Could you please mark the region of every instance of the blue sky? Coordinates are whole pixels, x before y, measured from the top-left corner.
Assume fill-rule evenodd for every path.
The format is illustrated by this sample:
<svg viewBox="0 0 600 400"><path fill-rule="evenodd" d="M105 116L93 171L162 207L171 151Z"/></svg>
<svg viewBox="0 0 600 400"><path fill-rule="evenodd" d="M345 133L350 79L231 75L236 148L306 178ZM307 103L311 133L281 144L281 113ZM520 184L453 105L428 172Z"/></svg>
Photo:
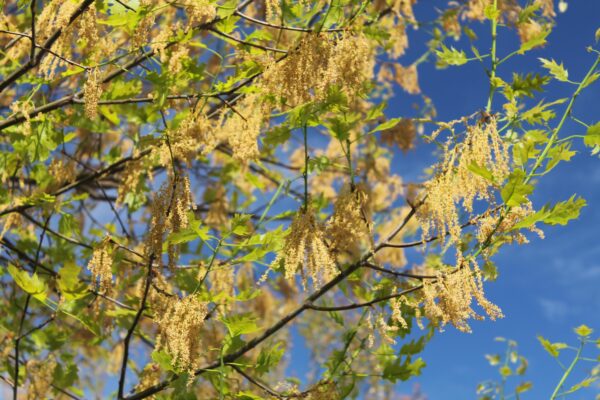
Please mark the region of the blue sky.
<svg viewBox="0 0 600 400"><path fill-rule="evenodd" d="M464 334L450 328L434 337L423 355L427 365L421 377L399 386L403 392L410 392L414 382L419 382L430 400L475 398L475 387L481 380L498 377L496 370L488 365L483 354L503 352L503 345L494 341L494 337L501 336L517 340L521 354L529 359L527 378L534 382L534 389L524 395L523 399L547 399L563 372L539 344L535 336L541 334L553 341L576 343L572 327L585 323L600 332L600 160L577 142L574 147L578 152L571 162L561 164L549 175L541 179L532 200L536 206L568 199L575 192L587 200L588 206L583 209L580 219L564 227L545 227L546 238L542 241L533 237L529 245L507 247L494 259L500 270L499 281L487 285L488 297L502 308L506 317L499 321L473 322L473 334ZM557 26L550 36L548 45L501 66L499 75L509 78L513 72L542 72L537 57L553 58L564 64L573 80L581 79L593 61L594 56L584 49L594 43L594 33L600 26L600 0L571 0L567 12L557 17ZM473 112L484 107L488 89L486 76L479 63L474 62L459 68L436 70L432 64L422 65L419 71L422 91L433 99L441 120L450 120ZM593 123L600 120L600 91L597 83L578 98L574 114L582 120ZM412 167L427 164L430 147L420 146L417 151L399 160L398 171L406 175L405 167L410 166L409 175L419 176L420 170ZM515 34L502 28L500 35L499 56L504 55L518 47ZM546 100L569 96L573 85L553 83L547 86ZM390 117L408 111L410 104L401 96L387 109ZM487 48L489 41L488 27L482 24L476 31L479 37L478 44L482 50ZM582 127L568 122L560 136L584 132ZM600 390L596 388L569 397L573 399L592 399ZM417 18L426 14L432 3L424 1L416 8ZM580 369L575 375L583 379L585 371ZM415 48L415 57L424 49ZM497 95L495 106L501 104Z"/></svg>

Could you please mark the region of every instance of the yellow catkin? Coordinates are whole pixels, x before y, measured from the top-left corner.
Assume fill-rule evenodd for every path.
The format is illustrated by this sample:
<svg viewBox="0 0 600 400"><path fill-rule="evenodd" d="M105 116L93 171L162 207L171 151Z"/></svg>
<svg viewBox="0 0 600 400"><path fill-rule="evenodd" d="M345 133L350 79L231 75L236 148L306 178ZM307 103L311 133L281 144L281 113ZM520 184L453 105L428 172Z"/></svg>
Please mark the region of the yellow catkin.
<svg viewBox="0 0 600 400"><path fill-rule="evenodd" d="M530 19L525 22L521 23L517 26L517 31L522 45L523 44L531 40L540 36L544 30L544 27L540 23L533 19ZM540 43L538 46L542 44Z"/></svg>
<svg viewBox="0 0 600 400"><path fill-rule="evenodd" d="M182 3L185 10L188 16L190 25L197 24L202 24L212 20L216 17L216 9L214 5L207 0L183 0Z"/></svg>
<svg viewBox="0 0 600 400"><path fill-rule="evenodd" d="M399 64L395 64L395 79L399 86L403 89L410 94L419 94L421 91L419 86L418 79L417 65L413 64L407 67L405 67Z"/></svg>
<svg viewBox="0 0 600 400"><path fill-rule="evenodd" d="M462 16L468 19L482 21L486 20L485 10L489 5L493 4L493 0L468 0L465 5L464 11L462 12ZM508 23L515 23L519 19L521 8L517 0L498 0L497 4L498 8L501 12L501 16L502 20Z"/></svg>
<svg viewBox="0 0 600 400"><path fill-rule="evenodd" d="M511 228L521 220L535 212L531 201L516 207L512 207L500 222L500 216L496 213L486 215L477 221L478 229L477 234L477 238L480 243L485 243L492 234L500 235L504 233L506 240L520 244L528 243L529 241L525 235L518 230L511 230ZM534 225L528 228L530 231L536 233L540 238L544 239L544 232Z"/></svg>
<svg viewBox="0 0 600 400"><path fill-rule="evenodd" d="M391 336L394 332L398 331L398 326L389 325L385 318L384 318L383 314L379 314L375 321L375 326L382 340L386 343L392 345L396 344L396 340Z"/></svg>
<svg viewBox="0 0 600 400"><path fill-rule="evenodd" d="M27 400L34 400L47 398L53 381L54 370L56 369L57 364L54 355L51 354L43 360L29 360L26 365L26 371L30 384L27 393Z"/></svg>
<svg viewBox="0 0 600 400"><path fill-rule="evenodd" d="M403 296L398 298L394 298L390 300L390 306L392 310L392 320L396 321L403 329L408 329L408 325L406 321L402 315L402 309L401 311L402 304L406 304L406 298Z"/></svg>
<svg viewBox="0 0 600 400"><path fill-rule="evenodd" d="M96 12L96 6L93 2L86 11L82 14L80 21L79 33L79 37L85 40L87 44L87 46L91 47L95 46L98 42L99 38L97 22Z"/></svg>
<svg viewBox="0 0 600 400"><path fill-rule="evenodd" d="M134 192L138 186L140 179L144 172L144 168L141 161L137 160L128 162L125 167L121 176L121 181L118 188L116 204L120 205L124 203L128 194ZM134 157L139 154L133 154Z"/></svg>
<svg viewBox="0 0 600 400"><path fill-rule="evenodd" d="M188 213L191 209L195 209L195 206L190 188L190 182L188 176L183 176L170 174L169 179L161 187L151 206L151 218L149 234L147 238L145 251L147 255L154 254L157 258L161 254L165 235L178 232L183 229L187 228L189 222ZM174 269L178 256L178 248L175 244L169 243L167 247L169 259L169 267Z"/></svg>
<svg viewBox="0 0 600 400"><path fill-rule="evenodd" d="M473 299L480 306L488 317L493 320L504 317L501 310L487 299L484 293L481 272L477 264L473 262L473 268L463 259L456 270L444 275L440 273L437 279L427 279L423 280L422 298L424 315L441 329L449 323L461 332L472 332L468 320L473 319L478 320L484 318L473 309Z"/></svg>
<svg viewBox="0 0 600 400"><path fill-rule="evenodd" d="M113 261L111 245L111 240L109 236L106 236L97 248L94 249L91 260L89 262L87 267L92 275L92 281L97 288L102 292L105 292L110 290L112 286L112 265Z"/></svg>
<svg viewBox="0 0 600 400"><path fill-rule="evenodd" d="M406 26L403 20L401 20L397 23L394 23L393 17L390 17L382 20L382 26L387 26L387 30L390 34L390 37L388 41L391 45L390 54L391 59L397 59L404 55L409 45L408 36L406 30Z"/></svg>
<svg viewBox="0 0 600 400"><path fill-rule="evenodd" d="M168 167L172 165L172 158L182 160L190 167L198 155L210 152L219 144L214 136L212 124L204 114L196 110L189 113L179 124L176 128L168 131L166 140L157 148L156 152L160 160L161 165Z"/></svg>
<svg viewBox="0 0 600 400"><path fill-rule="evenodd" d="M152 27L154 24L157 13L153 12L146 12L144 16L139 20L133 32L131 40L131 44L132 48L136 49L147 44L149 35L152 31ZM148 11L152 10L152 0L140 0L139 4L139 8Z"/></svg>
<svg viewBox="0 0 600 400"><path fill-rule="evenodd" d="M414 143L416 138L417 132L412 119L403 119L397 124L391 128L381 132L381 141L389 146L395 145L399 147L402 151L406 152L414 148Z"/></svg>
<svg viewBox="0 0 600 400"><path fill-rule="evenodd" d="M75 180L77 173L75 162L68 160L57 159L53 159L49 167L49 172L58 186L67 183L69 183Z"/></svg>
<svg viewBox="0 0 600 400"><path fill-rule="evenodd" d="M327 225L327 235L330 239L330 245L333 250L337 252L358 250L357 246L369 240L370 236L370 223L366 208L367 200L366 194L360 189L351 190L346 187L342 192L334 204L334 211L332 216Z"/></svg>
<svg viewBox="0 0 600 400"><path fill-rule="evenodd" d="M0 240L2 240L6 234L14 226L18 226L18 225L21 220L22 219L20 214L16 213L11 213L5 218L4 223L2 229L0 232Z"/></svg>
<svg viewBox="0 0 600 400"><path fill-rule="evenodd" d="M332 86L337 85L350 97L354 97L363 90L364 83L373 78L374 54L372 47L367 38L362 35L345 32L336 38L330 34L316 33L306 34L297 47L289 53L285 60L267 65L263 76L262 87L265 92L274 94L289 106L294 106L312 101L320 101L324 99Z"/></svg>
<svg viewBox="0 0 600 400"><path fill-rule="evenodd" d="M542 15L545 17L550 18L557 16L554 8L554 0L534 0L534 4L539 4L542 11Z"/></svg>
<svg viewBox="0 0 600 400"><path fill-rule="evenodd" d="M22 102L16 102L11 105L11 110L16 114L21 113L25 120L23 124L22 131L23 135L30 136L32 132L31 119L30 113L34 110L34 104L30 101L24 101Z"/></svg>
<svg viewBox="0 0 600 400"><path fill-rule="evenodd" d="M98 102L102 93L101 80L100 73L98 68L93 68L87 71L87 79L84 85L83 93L84 97L84 109L86 117L93 119L97 118L98 110Z"/></svg>
<svg viewBox="0 0 600 400"><path fill-rule="evenodd" d="M492 185L487 179L470 171L473 166L483 167L490 171L495 181L501 182L509 172L509 162L508 147L504 144L497 131L495 118L484 126L480 124L467 128L467 133L463 143L452 148L446 147L443 161L439 166L439 171L430 182L425 183L426 197L424 203L417 211L417 218L421 225L424 238L432 234L436 234L442 238L449 234L452 242L458 242L461 232L458 206L459 202L467 212L472 212L474 199L490 199Z"/></svg>
<svg viewBox="0 0 600 400"><path fill-rule="evenodd" d="M265 9L267 20L272 20L276 18L280 13L280 1L278 0L265 0Z"/></svg>
<svg viewBox="0 0 600 400"><path fill-rule="evenodd" d="M70 58L72 51L72 41L75 30L75 25L69 25L69 20L78 7L78 3L74 1L55 0L49 3L41 12L39 18L36 18L36 38L41 44L59 29L61 30L61 34L51 47L50 50L67 58ZM58 68L67 65L65 61L48 53L40 62L39 69L42 75L47 79L53 79Z"/></svg>
<svg viewBox="0 0 600 400"><path fill-rule="evenodd" d="M286 280L292 281L299 271L301 275L303 284L306 289L308 278L312 280L314 286L318 287L338 274L334 260L324 240L324 228L317 222L313 209L298 211L292 223L283 248L278 254L271 265L271 269L276 269L282 263Z"/></svg>
<svg viewBox="0 0 600 400"><path fill-rule="evenodd" d="M257 159L259 155L258 138L262 127L268 123L270 112L270 108L266 102L257 94L252 94L245 97L242 101L229 111L229 115L221 126L217 130L216 136L226 140L231 147L233 154L233 158L241 162L247 162Z"/></svg>
<svg viewBox="0 0 600 400"><path fill-rule="evenodd" d="M199 365L203 347L201 344L202 335L201 330L208 312L207 304L196 297L191 295L180 299L175 299L171 298L169 306L164 313L156 316L156 322L159 328L159 332L156 343L156 351L165 350L171 357L171 362L173 367L177 370L182 371L186 371L190 373L190 379L193 379L193 372Z"/></svg>

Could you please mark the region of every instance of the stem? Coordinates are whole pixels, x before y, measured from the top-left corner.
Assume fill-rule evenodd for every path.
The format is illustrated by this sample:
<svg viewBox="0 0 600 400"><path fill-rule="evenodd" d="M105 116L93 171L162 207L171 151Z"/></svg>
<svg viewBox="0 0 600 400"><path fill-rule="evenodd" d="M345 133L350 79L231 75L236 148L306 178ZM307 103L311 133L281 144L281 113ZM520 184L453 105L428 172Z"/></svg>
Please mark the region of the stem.
<svg viewBox="0 0 600 400"><path fill-rule="evenodd" d="M525 180L525 184L529 182L533 175L541 165L551 148L557 140L558 134L562 128L568 116L570 115L576 99L591 75L593 74L600 61L600 56L598 56L584 78L579 84L571 98L559 123L553 132L549 140L541 154L537 159L532 169Z"/></svg>
<svg viewBox="0 0 600 400"><path fill-rule="evenodd" d="M305 149L305 164L303 173L304 185L304 211L306 212L308 208L308 169L309 157L308 146L307 131L307 127L305 123L303 127L304 151Z"/></svg>
<svg viewBox="0 0 600 400"><path fill-rule="evenodd" d="M348 164L348 168L350 177L351 186L351 190L354 190L355 186L355 182L354 171L352 166L351 147L351 142L349 138L346 141L347 150L346 151L346 156Z"/></svg>
<svg viewBox="0 0 600 400"><path fill-rule="evenodd" d="M558 394L561 388L568 377L579 360L580 355L583 349L583 341L577 351L577 353L575 357L561 378L559 382L555 388L550 398L550 400L554 400Z"/></svg>
<svg viewBox="0 0 600 400"><path fill-rule="evenodd" d="M486 106L486 110L488 113L491 111L493 98L496 88L495 85L494 80L496 76L496 70L498 63L496 55L497 31L497 18L493 18L491 26L491 31L492 41L490 54L491 58L490 84L490 87L487 105ZM497 0L494 0L493 4L494 8L494 11L497 11Z"/></svg>

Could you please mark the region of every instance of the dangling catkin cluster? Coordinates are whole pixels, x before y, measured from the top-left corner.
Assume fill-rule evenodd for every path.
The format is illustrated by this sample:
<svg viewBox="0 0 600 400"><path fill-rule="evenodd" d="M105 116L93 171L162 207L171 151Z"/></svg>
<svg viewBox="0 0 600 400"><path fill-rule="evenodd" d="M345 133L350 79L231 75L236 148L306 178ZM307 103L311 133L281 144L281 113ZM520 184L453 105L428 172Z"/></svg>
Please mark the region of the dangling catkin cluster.
<svg viewBox="0 0 600 400"><path fill-rule="evenodd" d="M201 330L208 312L207 304L199 299L195 296L190 295L181 299L171 299L169 306L164 313L156 316L156 323L158 324L159 332L156 343L156 351L165 350L171 357L172 366L177 370L190 372L190 379L193 379L193 371L199 367L203 347L201 344L202 335Z"/></svg>
<svg viewBox="0 0 600 400"><path fill-rule="evenodd" d="M186 11L188 15L189 21L189 26L196 24L202 24L214 19L216 15L216 9L214 5L207 0L182 0L183 6Z"/></svg>
<svg viewBox="0 0 600 400"><path fill-rule="evenodd" d="M99 291L104 292L111 290L112 284L112 265L113 261L111 245L111 240L109 236L106 236L97 248L94 249L91 260L89 262L87 267L92 275L92 281Z"/></svg>
<svg viewBox="0 0 600 400"><path fill-rule="evenodd" d="M485 298L481 273L476 263L472 270L469 264L463 260L456 270L451 273L444 275L440 274L437 279L424 279L422 293L423 306L425 316L433 322L438 324L442 329L448 322L462 332L472 332L468 322L469 318L484 319L472 309L473 298L491 320L504 317L501 310L495 305Z"/></svg>
<svg viewBox="0 0 600 400"><path fill-rule="evenodd" d="M395 64L395 79L399 86L403 89L410 94L418 94L421 92L418 80L418 75L416 63L406 67L399 64Z"/></svg>
<svg viewBox="0 0 600 400"><path fill-rule="evenodd" d="M191 111L180 123L176 129L168 131L168 142L165 140L158 150L161 165L166 166L171 165L171 157L183 160L189 167L199 154L205 154L213 150L219 144L214 136L211 122L207 119L205 115L197 111Z"/></svg>
<svg viewBox="0 0 600 400"><path fill-rule="evenodd" d="M156 257L162 253L162 248L165 235L187 228L189 221L187 213L191 209L195 208L190 188L189 177L170 174L168 180L162 186L152 204L151 209L151 215L152 215L149 234L146 244L146 255L154 254ZM176 262L178 257L178 249L176 245L169 243L168 247L169 263L169 268L174 268Z"/></svg>
<svg viewBox="0 0 600 400"><path fill-rule="evenodd" d="M396 145L403 151L405 152L414 148L414 144L417 133L416 128L413 123L412 119L403 119L393 127L381 132L381 138L382 142L389 146Z"/></svg>
<svg viewBox="0 0 600 400"><path fill-rule="evenodd" d="M86 11L82 14L80 21L79 33L79 37L85 39L88 47L92 47L96 45L99 39L98 32L96 12L96 4L92 3Z"/></svg>
<svg viewBox="0 0 600 400"><path fill-rule="evenodd" d="M233 152L233 158L241 162L245 162L254 160L259 156L258 137L263 126L268 122L270 114L270 109L265 101L257 94L249 94L238 104L236 104L235 109L231 109L228 117L225 121L216 131L215 136L228 142Z"/></svg>
<svg viewBox="0 0 600 400"><path fill-rule="evenodd" d="M337 37L329 34L315 33L305 34L297 48L289 53L285 60L267 66L263 75L262 85L265 92L274 94L285 101L291 107L312 101L319 101L325 98L330 87L334 85L340 86L346 94L353 97L362 91L365 81L372 79L374 62L372 46L363 35L346 32Z"/></svg>
<svg viewBox="0 0 600 400"><path fill-rule="evenodd" d="M505 238L511 242L515 242L519 244L529 243L529 241L525 235L518 230L510 230L513 226L526 217L535 212L531 201L516 207L512 207L501 221L499 215L492 213L481 218L477 221L478 225L477 238L480 243L485 243L492 234L503 234L510 233ZM544 239L544 232L534 225L528 228L530 231L536 233L540 238Z"/></svg>
<svg viewBox="0 0 600 400"><path fill-rule="evenodd" d="M283 262L285 278L292 281L299 269L302 277L303 285L306 289L308 277L312 279L313 285L318 287L335 276L338 272L334 261L324 240L324 229L316 220L313 209L303 210L297 213L292 223L282 251L280 251L271 265L271 269L276 269L282 261Z"/></svg>
<svg viewBox="0 0 600 400"><path fill-rule="evenodd" d="M11 110L15 113L21 113L25 119L22 130L23 135L30 136L32 132L31 119L30 113L34 108L33 102L29 101L24 101L20 102L16 102L11 105Z"/></svg>
<svg viewBox="0 0 600 400"><path fill-rule="evenodd" d="M367 196L362 190L358 189L352 190L344 189L334 204L334 212L327 225L327 235L330 240L330 246L335 251L354 250L359 245L370 237L370 227L366 208L367 200Z"/></svg>
<svg viewBox="0 0 600 400"><path fill-rule="evenodd" d="M54 371L57 365L54 355L50 354L44 361L33 360L29 360L26 365L26 370L30 385L27 394L27 399L30 400L44 399L48 396L53 380Z"/></svg>
<svg viewBox="0 0 600 400"><path fill-rule="evenodd" d="M87 79L84 85L83 93L84 95L84 109L86 117L92 119L96 118L98 111L98 102L102 93L101 80L100 73L98 68L93 68L87 71Z"/></svg>
<svg viewBox="0 0 600 400"><path fill-rule="evenodd" d="M119 205L124 203L127 195L136 189L144 172L143 163L139 160L128 162L125 167L121 176L121 181L118 188L116 204ZM133 153L133 157L136 157L138 154Z"/></svg>
<svg viewBox="0 0 600 400"><path fill-rule="evenodd" d="M509 161L508 148L502 141L496 129L496 121L493 119L483 127L479 125L468 128L464 142L451 149L446 148L444 160L440 166L440 172L431 180L425 184L427 198L424 203L417 211L417 217L422 227L424 239L434 232L443 239L449 233L452 242L457 242L460 236L460 226L457 205L460 201L467 212L472 212L475 198L490 199L491 183L485 178L471 171L472 166L486 168L491 174L495 181L500 182L509 174Z"/></svg>

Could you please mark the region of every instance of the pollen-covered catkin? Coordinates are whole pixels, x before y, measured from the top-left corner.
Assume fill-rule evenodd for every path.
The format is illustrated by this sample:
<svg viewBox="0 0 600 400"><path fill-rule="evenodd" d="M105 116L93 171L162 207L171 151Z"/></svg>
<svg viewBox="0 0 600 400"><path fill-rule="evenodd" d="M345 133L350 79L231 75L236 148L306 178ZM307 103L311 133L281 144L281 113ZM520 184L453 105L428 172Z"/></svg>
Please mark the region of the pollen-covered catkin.
<svg viewBox="0 0 600 400"><path fill-rule="evenodd" d="M157 351L164 350L171 356L171 360L172 365L176 370L189 372L192 380L193 378L193 371L200 366L202 351L201 340L202 336L201 332L208 310L207 304L199 299L195 296L190 295L181 299L170 299L170 304L166 311L162 314L156 316L156 322L159 328L159 333L157 338L156 347Z"/></svg>
<svg viewBox="0 0 600 400"><path fill-rule="evenodd" d="M30 384L27 394L27 400L34 400L47 398L53 381L53 377L57 364L54 355L50 354L45 360L29 360L26 365L26 371Z"/></svg>
<svg viewBox="0 0 600 400"><path fill-rule="evenodd" d="M417 218L421 225L423 237L427 238L430 234L436 234L443 240L448 233L451 241L455 243L459 240L461 231L459 216L458 204L462 203L463 208L469 213L473 211L473 204L476 199L491 199L491 181L473 172L473 168L484 168L490 172L493 180L500 182L509 174L509 160L508 147L504 144L497 131L496 121L493 117L490 122L483 126L480 124L468 127L464 141L453 148L446 144L444 160L438 167L439 171L430 181L425 184L426 196L423 204L417 211Z"/></svg>
<svg viewBox="0 0 600 400"><path fill-rule="evenodd" d="M334 205L334 212L327 225L327 235L330 239L330 247L335 251L354 250L359 245L369 239L370 235L370 224L367 213L367 196L361 189L355 189L345 188L339 196Z"/></svg>
<svg viewBox="0 0 600 400"><path fill-rule="evenodd" d="M228 117L218 129L215 135L222 140L227 140L233 151L233 158L243 163L254 160L259 156L258 138L262 127L268 123L271 111L269 105L257 94L249 94L234 108L232 107Z"/></svg>
<svg viewBox="0 0 600 400"><path fill-rule="evenodd" d="M191 191L189 178L186 176L170 174L169 178L161 187L151 206L151 217L149 233L146 242L146 246L145 250L147 255L153 254L157 256L161 254L164 241L164 237L170 233L174 233L186 228L189 224L188 211L195 208ZM178 248L176 244L169 243L167 248L169 257L169 267L173 269L178 257Z"/></svg>
<svg viewBox="0 0 600 400"><path fill-rule="evenodd" d="M484 294L481 273L477 264L473 262L473 270L467 261L463 260L456 270L446 274L439 274L437 279L423 279L422 299L425 316L438 325L440 329L449 323L461 332L471 332L468 319L483 319L472 307L473 298L491 320L504 317L501 310L487 299Z"/></svg>
<svg viewBox="0 0 600 400"><path fill-rule="evenodd" d="M84 109L86 117L93 119L97 117L98 111L98 104L102 91L100 73L97 67L92 69L88 70L86 83L85 81L83 92L84 96Z"/></svg>
<svg viewBox="0 0 600 400"><path fill-rule="evenodd" d="M333 258L325 242L324 228L317 221L313 209L299 210L292 223L283 248L278 254L271 265L271 269L275 269L283 262L284 274L286 279L293 280L299 270L302 277L302 281L305 288L309 277L312 281L314 286L318 287L335 276L338 272Z"/></svg>
<svg viewBox="0 0 600 400"><path fill-rule="evenodd" d="M102 292L105 292L111 289L112 285L112 268L113 258L111 252L111 240L109 236L107 236L102 241L99 246L94 249L91 260L89 262L87 267L92 275L92 281L97 288Z"/></svg>
<svg viewBox="0 0 600 400"><path fill-rule="evenodd" d="M345 32L336 37L330 34L318 33L312 33L304 35L296 49L290 52L284 61L267 65L261 86L265 92L272 93L284 101L287 106L295 106L312 101L322 101L327 95L330 88L335 85L339 87L350 97L354 97L362 91L365 82L373 78L374 58L373 48L369 41L364 35Z"/></svg>

